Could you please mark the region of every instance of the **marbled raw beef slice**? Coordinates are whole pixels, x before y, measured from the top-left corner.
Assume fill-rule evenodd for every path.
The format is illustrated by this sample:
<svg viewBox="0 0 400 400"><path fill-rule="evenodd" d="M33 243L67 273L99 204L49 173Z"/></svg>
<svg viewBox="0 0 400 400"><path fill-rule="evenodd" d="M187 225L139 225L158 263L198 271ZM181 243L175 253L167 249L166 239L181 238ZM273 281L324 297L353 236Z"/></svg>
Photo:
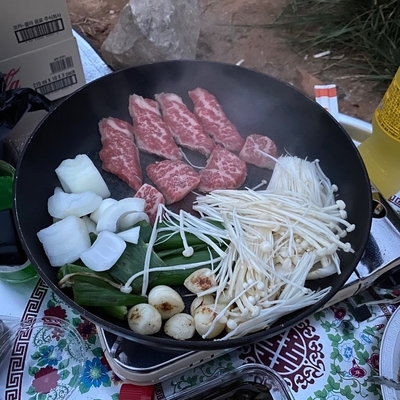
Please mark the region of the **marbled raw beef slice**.
<svg viewBox="0 0 400 400"><path fill-rule="evenodd" d="M151 225L154 225L159 205L161 204L165 204L165 200L163 195L153 186L146 183L141 186L137 192L134 197L141 198L145 200L145 207L144 212L148 215Z"/></svg>
<svg viewBox="0 0 400 400"><path fill-rule="evenodd" d="M166 160L164 161L148 165L146 169L147 175L160 191L164 195L165 201L167 205L177 202L184 198L187 194L196 188L200 180L199 174L194 169L184 162L180 161L174 161Z"/></svg>
<svg viewBox="0 0 400 400"><path fill-rule="evenodd" d="M210 135L214 140L217 143L229 150L235 152L239 152L243 146L245 142L232 122L228 119L216 97L203 88L196 88L188 93L194 104L194 113L197 117L206 133Z"/></svg>
<svg viewBox="0 0 400 400"><path fill-rule="evenodd" d="M155 95L155 98L160 105L163 119L167 125L176 143L191 150L197 151L208 157L211 153L215 146L215 142L213 140L204 130L196 117L183 102L181 97L173 93L161 93Z"/></svg>
<svg viewBox="0 0 400 400"><path fill-rule="evenodd" d="M255 165L261 168L274 169L275 161L271 158L264 154L265 153L275 158L278 158L278 153L277 148L273 140L266 136L261 135L257 134L250 134L246 139L245 144L239 154L239 158L247 163Z"/></svg>
<svg viewBox="0 0 400 400"><path fill-rule="evenodd" d="M237 189L245 182L247 175L247 168L246 163L237 156L221 146L217 145L209 158L205 167L199 172L200 182L197 188L200 191L206 193L219 189Z"/></svg>
<svg viewBox="0 0 400 400"><path fill-rule="evenodd" d="M112 117L102 119L99 123L99 131L101 136L102 148L99 153L99 156L102 161L102 169L115 175L127 183L133 189L138 190L142 184L143 177L140 162L138 149L133 140L133 127L127 122Z"/></svg>
<svg viewBox="0 0 400 400"><path fill-rule="evenodd" d="M134 133L137 145L140 150L171 160L178 160L182 159L182 154L179 148L175 142L166 124L163 120L160 111L158 103L154 100L134 94L129 97L129 113L133 120L134 129Z"/></svg>

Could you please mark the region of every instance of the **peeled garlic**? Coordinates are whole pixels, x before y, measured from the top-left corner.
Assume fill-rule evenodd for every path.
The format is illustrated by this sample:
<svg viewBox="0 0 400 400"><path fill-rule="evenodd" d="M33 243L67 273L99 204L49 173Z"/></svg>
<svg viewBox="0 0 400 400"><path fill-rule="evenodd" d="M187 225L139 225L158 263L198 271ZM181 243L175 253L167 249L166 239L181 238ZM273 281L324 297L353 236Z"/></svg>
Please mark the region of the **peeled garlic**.
<svg viewBox="0 0 400 400"><path fill-rule="evenodd" d="M146 303L140 303L130 309L127 316L128 323L131 330L136 333L146 335L151 335L156 333L160 330L162 325L162 321L160 313L151 305Z"/></svg>
<svg viewBox="0 0 400 400"><path fill-rule="evenodd" d="M159 285L151 289L148 295L148 303L155 307L161 315L162 319L168 319L174 315L183 311L185 306L182 297L175 290L168 286L164 285Z"/></svg>
<svg viewBox="0 0 400 400"><path fill-rule="evenodd" d="M199 308L195 314L194 318L196 331L204 338L210 339L214 338L220 334L224 329L226 324L219 321L215 322L214 321L218 314L218 311L213 309L215 308L211 305L204 305ZM212 326L214 326L208 334L207 333Z"/></svg>
<svg viewBox="0 0 400 400"><path fill-rule="evenodd" d="M204 305L209 305L214 304L215 300L213 296L211 295L206 295L204 296L196 297L191 304L190 309L190 313L193 318L198 309Z"/></svg>
<svg viewBox="0 0 400 400"><path fill-rule="evenodd" d="M179 313L174 315L165 322L164 328L164 332L169 336L175 339L180 340L184 340L192 338L196 332L194 319L191 315L184 313Z"/></svg>
<svg viewBox="0 0 400 400"><path fill-rule="evenodd" d="M217 282L215 278L214 272L208 268L202 268L195 271L186 278L184 282L184 286L193 293L199 293L209 289L212 287L217 286Z"/></svg>

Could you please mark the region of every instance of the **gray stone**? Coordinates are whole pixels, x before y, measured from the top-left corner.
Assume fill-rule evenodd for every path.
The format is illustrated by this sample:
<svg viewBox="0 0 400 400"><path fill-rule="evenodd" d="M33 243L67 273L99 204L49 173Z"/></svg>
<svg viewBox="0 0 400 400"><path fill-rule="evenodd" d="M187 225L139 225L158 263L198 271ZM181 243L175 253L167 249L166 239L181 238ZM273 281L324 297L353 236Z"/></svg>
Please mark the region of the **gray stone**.
<svg viewBox="0 0 400 400"><path fill-rule="evenodd" d="M118 22L104 42L101 49L102 57L112 68L119 69L159 61L195 58L198 39L200 31L200 11L198 0L130 0L121 12Z"/></svg>

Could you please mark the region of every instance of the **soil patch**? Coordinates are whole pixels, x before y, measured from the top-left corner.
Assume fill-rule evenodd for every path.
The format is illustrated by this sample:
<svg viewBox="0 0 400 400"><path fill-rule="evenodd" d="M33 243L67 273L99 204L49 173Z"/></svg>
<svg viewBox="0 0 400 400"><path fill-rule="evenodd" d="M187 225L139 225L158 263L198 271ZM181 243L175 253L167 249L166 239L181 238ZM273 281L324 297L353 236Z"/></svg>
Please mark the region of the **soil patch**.
<svg viewBox="0 0 400 400"><path fill-rule="evenodd" d="M333 83L338 86L340 112L370 122L374 111L383 94L374 82L358 80L356 70L336 66L335 58L342 55L334 54L321 58L314 58L315 53L299 54L290 46L287 34L279 28L265 27L272 24L288 2L283 0L199 0L202 14L202 22L197 54L197 59L235 63L242 62L242 66L266 73L279 79L292 84L312 96L313 84L319 81L326 84ZM118 20L119 13L128 1L125 0L66 0L74 29L83 35L99 53L101 45Z"/></svg>

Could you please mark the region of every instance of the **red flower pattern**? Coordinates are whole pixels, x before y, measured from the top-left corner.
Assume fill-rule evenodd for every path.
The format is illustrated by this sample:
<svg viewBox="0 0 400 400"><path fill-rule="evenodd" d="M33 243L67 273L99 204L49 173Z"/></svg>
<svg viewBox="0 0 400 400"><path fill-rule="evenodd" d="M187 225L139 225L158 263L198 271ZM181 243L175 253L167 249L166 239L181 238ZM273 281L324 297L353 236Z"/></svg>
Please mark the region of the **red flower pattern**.
<svg viewBox="0 0 400 400"><path fill-rule="evenodd" d="M42 368L34 375L34 379L32 385L36 391L35 392L48 394L52 389L57 387L57 384L60 377L58 373L58 370L52 367L48 366Z"/></svg>
<svg viewBox="0 0 400 400"><path fill-rule="evenodd" d="M100 358L100 360L101 364L105 365L108 370L109 370L110 372L111 368L109 364L107 359L106 359L104 355Z"/></svg>
<svg viewBox="0 0 400 400"><path fill-rule="evenodd" d="M346 309L342 307L336 307L338 308L333 308L333 311L335 319L340 321L343 320L346 315Z"/></svg>
<svg viewBox="0 0 400 400"><path fill-rule="evenodd" d="M380 370L379 369L379 354L377 353L372 353L370 357L369 357L367 361L370 366L376 371Z"/></svg>
<svg viewBox="0 0 400 400"><path fill-rule="evenodd" d="M352 366L349 371L350 375L356 378L360 378L364 377L367 373L366 370L358 365L355 359L354 358L352 362L353 366Z"/></svg>
<svg viewBox="0 0 400 400"><path fill-rule="evenodd" d="M58 305L58 306L48 308L48 309L44 311L44 315L43 319L45 322L46 318L44 317L56 317L61 319L64 320L67 318L66 310L62 308L62 307Z"/></svg>
<svg viewBox="0 0 400 400"><path fill-rule="evenodd" d="M96 326L91 322L87 320L83 319L83 322L78 325L77 329L81 336L86 340L96 334Z"/></svg>

